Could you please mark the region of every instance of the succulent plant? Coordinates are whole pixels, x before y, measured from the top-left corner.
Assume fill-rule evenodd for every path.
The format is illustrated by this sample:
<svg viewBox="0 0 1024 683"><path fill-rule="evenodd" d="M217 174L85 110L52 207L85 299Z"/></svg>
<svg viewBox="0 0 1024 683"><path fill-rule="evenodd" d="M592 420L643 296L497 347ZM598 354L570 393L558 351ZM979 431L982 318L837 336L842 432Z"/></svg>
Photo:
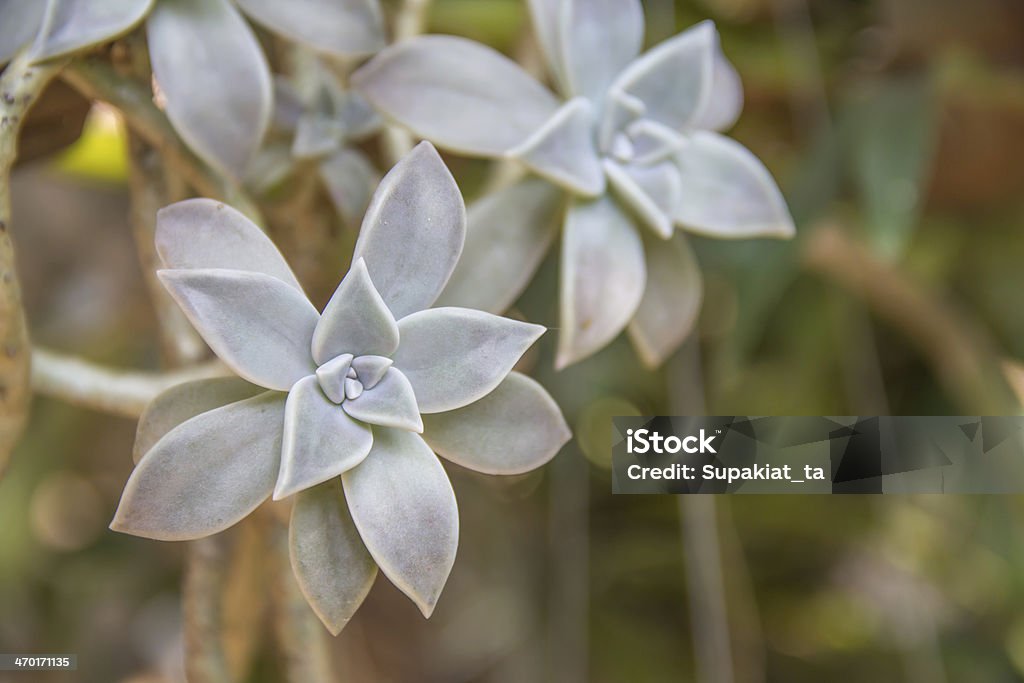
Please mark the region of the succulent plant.
<svg viewBox="0 0 1024 683"><path fill-rule="evenodd" d="M457 185L433 147L422 142L382 180L364 220L352 265L322 313L317 312L272 241L239 212L211 200L190 200L165 208L158 217L157 248L165 267L159 277L214 352L238 376L181 384L155 399L140 422L136 446L137 466L128 481L111 528L161 540L187 540L218 533L249 515L268 498L294 500L290 525L291 566L309 603L334 634L341 630L368 592L378 568L429 617L453 564L458 542L458 513L451 485L436 453L460 465L489 474L518 474L545 464L570 437L556 403L539 384L511 369L545 328L479 311L453 307L431 308L459 259L465 235L465 208Z"/></svg>
<svg viewBox="0 0 1024 683"><path fill-rule="evenodd" d="M379 132L382 126L382 120L361 96L342 87L334 73L317 57L310 57L306 62L301 78L275 77L274 88L275 110L268 139L248 169L247 184L260 192L278 185L300 165L312 163L326 188L333 204L347 225L358 228L373 191L380 180L380 173L356 144Z"/></svg>
<svg viewBox="0 0 1024 683"><path fill-rule="evenodd" d="M242 177L265 135L273 107L273 94L270 67L256 36L238 9L256 23L281 36L327 54L348 59L371 54L385 45L382 11L377 0L300 0L284 3L273 0L33 0L6 0L0 7L0 64L26 46L34 60L39 62L71 55L120 37L145 21L152 67L171 123L194 152L215 168L237 178Z"/></svg>
<svg viewBox="0 0 1024 683"><path fill-rule="evenodd" d="M383 115L444 148L467 155L517 160L547 181L529 178L487 197L471 208L467 251L474 256L461 264L441 300L500 312L510 306L529 281L562 222L560 337L556 365L563 368L603 348L626 327L642 360L653 366L660 364L689 334L702 298L701 276L687 239L675 228L717 238L790 237L795 231L784 200L768 170L742 145L718 133L735 122L743 103L739 76L723 55L713 23L702 23L642 53L645 20L640 0L529 0L536 32L560 98L513 62L487 46L454 36L422 36L388 47L353 74L353 84ZM553 186L572 196L562 221L560 194Z"/></svg>

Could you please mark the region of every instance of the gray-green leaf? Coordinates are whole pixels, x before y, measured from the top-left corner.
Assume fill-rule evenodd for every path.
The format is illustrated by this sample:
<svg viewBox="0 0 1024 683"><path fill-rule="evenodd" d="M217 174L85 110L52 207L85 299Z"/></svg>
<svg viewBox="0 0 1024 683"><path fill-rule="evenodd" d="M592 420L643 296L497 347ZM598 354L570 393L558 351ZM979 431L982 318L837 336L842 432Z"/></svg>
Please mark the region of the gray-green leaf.
<svg viewBox="0 0 1024 683"><path fill-rule="evenodd" d="M454 306L477 309L501 315L514 303L532 278L559 229L564 205L564 194L550 183L537 178L530 178L485 196L469 207L466 243L460 260L437 304L441 306Z"/></svg>
<svg viewBox="0 0 1024 683"><path fill-rule="evenodd" d="M159 540L191 540L218 533L240 521L269 497L277 477L280 463L285 395L277 392L267 392L258 396L218 408L188 420L166 434L142 459L129 478L111 526L113 530Z"/></svg>
<svg viewBox="0 0 1024 683"><path fill-rule="evenodd" d="M49 5L39 34L31 52L34 61L41 61L65 55L110 41L126 33L140 23L153 7L155 0L49 0ZM39 5L47 4L42 0L36 0Z"/></svg>
<svg viewBox="0 0 1024 683"><path fill-rule="evenodd" d="M423 36L401 42L386 49L352 75L353 86L379 110L417 135L454 151L478 156L499 156L520 144L554 114L559 105L553 94L515 63L491 48L466 39L452 36Z"/></svg>
<svg viewBox="0 0 1024 683"><path fill-rule="evenodd" d="M556 403L538 382L513 371L487 396L467 406L453 411L424 416L424 439L441 456L460 465L486 474L511 475L527 472L547 463L571 437L571 433Z"/></svg>
<svg viewBox="0 0 1024 683"><path fill-rule="evenodd" d="M305 44L319 51L342 57L347 57L371 54L383 48L385 44L382 12L376 0L290 0L286 3L279 0L235 0L241 9L253 19L268 29L291 40Z"/></svg>
<svg viewBox="0 0 1024 683"><path fill-rule="evenodd" d="M30 43L37 34L42 23L47 3L43 0L5 0L0 6L0 66L9 61L17 52Z"/></svg>
<svg viewBox="0 0 1024 683"><path fill-rule="evenodd" d="M136 463L170 430L189 419L213 409L263 393L264 389L236 377L219 377L183 383L165 390L148 404L138 423L133 451L133 459Z"/></svg>
<svg viewBox="0 0 1024 683"><path fill-rule="evenodd" d="M269 65L252 30L228 0L159 0L147 23L150 54L154 75L166 99L166 110L171 123L192 150L210 164L236 178L243 178L246 167L258 149L269 124L273 106L273 91Z"/></svg>
<svg viewBox="0 0 1024 683"><path fill-rule="evenodd" d="M336 636L345 626L366 597L377 575L377 566L363 544L343 498L340 479L336 478L321 485L298 494L292 512L289 531L289 542L291 565L299 586L310 605L331 633Z"/></svg>
<svg viewBox="0 0 1024 683"><path fill-rule="evenodd" d="M628 327L628 334L641 360L649 367L656 368L668 358L690 334L697 319L703 296L703 279L695 256L684 233L676 232L668 241L651 238L645 240L647 282L643 297L635 315Z"/></svg>
<svg viewBox="0 0 1024 683"><path fill-rule="evenodd" d="M345 494L352 517L367 548L383 573L429 617L434 608L453 565L458 545L459 524L456 500L446 473L434 453L418 434L398 429L376 428L372 452L360 465L342 475Z"/></svg>

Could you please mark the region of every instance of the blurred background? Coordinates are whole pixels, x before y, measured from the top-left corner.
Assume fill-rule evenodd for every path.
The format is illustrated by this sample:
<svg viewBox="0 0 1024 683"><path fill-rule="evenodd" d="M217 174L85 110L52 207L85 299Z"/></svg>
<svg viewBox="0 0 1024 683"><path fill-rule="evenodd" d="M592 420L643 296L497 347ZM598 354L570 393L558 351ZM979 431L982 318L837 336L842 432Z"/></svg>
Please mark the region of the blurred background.
<svg viewBox="0 0 1024 683"><path fill-rule="evenodd" d="M625 340L557 376L551 371L553 335L528 361L557 397L577 435L549 467L521 478L491 479L447 464L459 501L462 529L459 559L430 622L383 578L338 639L310 629L309 644L324 639L340 681L528 681L871 682L1024 681L1024 501L1019 497L923 496L611 497L609 417L632 414L799 415L963 415L1017 413L1024 388L1024 38L1024 3L1013 0L646 0L649 45L707 17L714 19L745 85L746 107L733 135L753 150L778 178L799 226L794 242L695 240L707 291L697 334L660 372L643 370ZM187 547L113 534L107 527L130 469L134 422L37 397L30 426L0 484L0 652L78 653L77 673L0 674L7 681L182 682L182 579ZM162 361L156 323L133 235L128 137L115 109L90 104L57 81L30 119L13 183L16 249L34 342L125 369L156 369ZM224 643L237 681L284 681L289 655L274 644L275 609L257 529L243 524L225 535ZM469 36L527 60L532 51L524 2L517 0L435 0L429 14L429 30ZM526 318L556 326L554 256L517 306ZM316 251L340 276L356 233L333 216L323 216L328 247ZM487 163L447 157L469 199L485 183ZM288 223L293 187L263 196L272 223Z"/></svg>

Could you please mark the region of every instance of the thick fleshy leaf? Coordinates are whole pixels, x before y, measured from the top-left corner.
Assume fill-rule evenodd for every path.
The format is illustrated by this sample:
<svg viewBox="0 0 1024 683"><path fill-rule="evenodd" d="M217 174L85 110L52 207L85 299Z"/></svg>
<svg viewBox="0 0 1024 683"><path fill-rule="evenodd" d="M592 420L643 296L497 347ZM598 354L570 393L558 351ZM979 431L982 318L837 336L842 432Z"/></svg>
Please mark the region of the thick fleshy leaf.
<svg viewBox="0 0 1024 683"><path fill-rule="evenodd" d="M205 269L214 268L246 271L270 275L302 292L301 286L278 249L262 230L239 211L223 203L209 199L199 198L177 202L158 211L155 239L157 251L164 265L172 269Z"/></svg>
<svg viewBox="0 0 1024 683"><path fill-rule="evenodd" d="M394 356L395 366L411 381L421 413L437 413L456 409L478 400L492 391L510 371L523 354L546 330L542 326L521 322L475 310L451 307L432 309L413 314L399 321L401 344Z"/></svg>
<svg viewBox="0 0 1024 683"><path fill-rule="evenodd" d="M321 485L298 494L292 511L289 532L289 542L291 566L299 586L307 601L331 633L336 636L345 626L365 599L377 575L377 566L363 544L343 497L340 478L336 478Z"/></svg>
<svg viewBox="0 0 1024 683"><path fill-rule="evenodd" d="M159 0L146 24L153 72L166 101L166 112L175 129L192 150L210 164L236 178L241 178L260 145L269 123L273 107L273 91L269 66L255 35L229 0Z"/></svg>
<svg viewBox="0 0 1024 683"><path fill-rule="evenodd" d="M744 101L742 82L738 73L719 48L716 52L712 74L711 91L703 109L692 124L693 128L716 131L722 131L732 127L740 116Z"/></svg>
<svg viewBox="0 0 1024 683"><path fill-rule="evenodd" d="M427 618L432 613L454 562L458 544L459 521L456 500L446 473L435 455L419 435L399 429L377 428L373 451L363 463L342 475L345 496L354 522L366 547L381 570L395 586L413 600Z"/></svg>
<svg viewBox="0 0 1024 683"><path fill-rule="evenodd" d="M364 258L357 258L325 308L312 338L312 355L318 364L322 364L342 354L390 356L399 345L399 332L395 320L381 295L373 285Z"/></svg>
<svg viewBox="0 0 1024 683"><path fill-rule="evenodd" d="M607 158L603 164L617 196L632 209L641 221L663 239L669 238L674 231L673 220L674 213L682 193L678 168L669 160L651 166L635 165L621 165Z"/></svg>
<svg viewBox="0 0 1024 683"><path fill-rule="evenodd" d="M202 413L171 430L143 457L128 480L111 526L113 530L159 540L175 541L196 539L220 532L244 518L270 496L279 470L284 416L285 395L277 392L266 392L258 396Z"/></svg>
<svg viewBox="0 0 1024 683"><path fill-rule="evenodd" d="M356 227L364 216L374 191L380 179L380 174L370 161L359 150L344 148L329 156L320 163L320 176L326 187L332 203L347 225Z"/></svg>
<svg viewBox="0 0 1024 683"><path fill-rule="evenodd" d="M320 158L334 151L342 143L344 132L340 122L329 116L319 113L302 115L297 122L292 147L292 154L296 159L307 160Z"/></svg>
<svg viewBox="0 0 1024 683"><path fill-rule="evenodd" d="M437 306L456 306L488 311L497 314L504 313L516 300L531 280L557 233L564 204L562 193L548 182L534 178L529 178L485 196L469 207L466 243L461 258L446 287L437 302Z"/></svg>
<svg viewBox="0 0 1024 683"><path fill-rule="evenodd" d="M371 54L384 47L385 43L382 14L377 0L291 0L284 2L277 0L236 0L241 9L249 16L267 29L293 41L303 43L319 51L342 57Z"/></svg>
<svg viewBox="0 0 1024 683"><path fill-rule="evenodd" d="M345 353L330 360L318 367L315 374L322 390L329 399L336 404L341 404L345 398L345 383L352 369L353 355Z"/></svg>
<svg viewBox="0 0 1024 683"><path fill-rule="evenodd" d="M453 411L425 416L424 439L439 455L462 466L488 474L513 475L530 471L548 462L572 436L557 404L538 382L513 371L487 396L467 406Z"/></svg>
<svg viewBox="0 0 1024 683"><path fill-rule="evenodd" d="M387 370L377 384L371 388L366 386L358 397L345 401L341 406L351 417L371 424L413 431L419 433L423 431L423 426L412 385L402 372L393 367Z"/></svg>
<svg viewBox="0 0 1024 683"><path fill-rule="evenodd" d="M126 33L139 23L152 9L155 0L104 0L100 2L93 0L49 0L49 9L37 39L31 50L34 61L41 61L65 55L112 40ZM46 5L48 0L35 0L41 5Z"/></svg>
<svg viewBox="0 0 1024 683"><path fill-rule="evenodd" d="M675 220L689 230L713 237L732 239L760 237L791 238L796 230L782 194L768 170L748 149L733 140L712 132L696 131L689 138L689 142L676 157L682 183L682 195L675 213Z"/></svg>
<svg viewBox="0 0 1024 683"><path fill-rule="evenodd" d="M369 453L373 443L373 436L369 427L354 420L321 390L317 377L311 376L298 381L288 395L284 418L283 443L279 473L273 495L274 500L282 499L335 477L359 464Z"/></svg>
<svg viewBox="0 0 1024 683"><path fill-rule="evenodd" d="M391 45L352 75L353 86L387 117L410 129L415 135L462 154L496 157L519 145L554 114L559 105L553 94L515 63L491 48L467 39L451 36L422 36Z"/></svg>
<svg viewBox="0 0 1024 683"><path fill-rule="evenodd" d="M260 273L218 269L158 270L160 279L212 350L239 376L260 386L287 392L297 380L316 372L310 351L313 334L320 316L305 296L276 278Z"/></svg>
<svg viewBox="0 0 1024 683"><path fill-rule="evenodd" d="M646 239L645 246L647 273L647 284L639 307L628 328L628 334L640 358L648 367L655 368L661 365L691 333L700 311L703 295L703 281L698 262L684 234L678 232L668 241Z"/></svg>
<svg viewBox="0 0 1024 683"><path fill-rule="evenodd" d="M542 127L520 146L508 153L510 157L518 159L540 175L573 192L587 196L597 196L605 191L605 182L595 140L595 123L593 107L586 98L576 98L566 104Z"/></svg>
<svg viewBox="0 0 1024 683"><path fill-rule="evenodd" d="M222 406L252 397L265 391L259 387L236 377L219 377L183 383L165 390L149 403L139 419L133 451L133 459L136 463L170 430L193 417Z"/></svg>
<svg viewBox="0 0 1024 683"><path fill-rule="evenodd" d="M342 125L347 138L358 140L379 131L384 124L381 118L366 99L354 91L331 87L330 91L334 105L334 111L337 118ZM336 85L336 81L331 81L331 85Z"/></svg>
<svg viewBox="0 0 1024 683"><path fill-rule="evenodd" d="M644 28L644 14L640 0L564 0L560 25L562 33L561 38L567 85L571 94L583 96L600 103L617 75L636 58L643 46Z"/></svg>
<svg viewBox="0 0 1024 683"><path fill-rule="evenodd" d="M546 60L554 80L563 91L569 90L565 78L564 57L562 46L562 33L561 28L564 0L528 0L528 4L534 31L537 41Z"/></svg>
<svg viewBox="0 0 1024 683"><path fill-rule="evenodd" d="M42 0L4 0L0 5L0 66L12 59L17 52L29 44L38 33L42 23L47 3Z"/></svg>
<svg viewBox="0 0 1024 683"><path fill-rule="evenodd" d="M389 358L380 356L368 355L364 355L352 360L352 367L361 383L366 389L370 389L374 388L392 366L394 362Z"/></svg>
<svg viewBox="0 0 1024 683"><path fill-rule="evenodd" d="M354 253L354 258L364 258L374 284L396 319L426 308L435 301L450 277L462 252L466 231L465 206L457 184L434 147L428 143L421 143L395 166L384 178L373 197L364 219Z"/></svg>
<svg viewBox="0 0 1024 683"><path fill-rule="evenodd" d="M690 128L705 108L711 93L717 34L711 21L705 21L656 46L631 64L616 80L611 91L626 93L644 104L644 115L676 130ZM613 98L611 104L616 105L617 100Z"/></svg>
<svg viewBox="0 0 1024 683"><path fill-rule="evenodd" d="M642 165L651 165L669 159L685 145L686 141L682 135L664 125L649 119L640 119L628 125L624 136L629 142L629 154L617 160Z"/></svg>
<svg viewBox="0 0 1024 683"><path fill-rule="evenodd" d="M642 241L637 227L611 197L605 197L589 202L577 201L570 207L563 232L561 276L561 326L555 367L561 369L592 354L606 345L619 334L633 316L642 297L646 277Z"/></svg>

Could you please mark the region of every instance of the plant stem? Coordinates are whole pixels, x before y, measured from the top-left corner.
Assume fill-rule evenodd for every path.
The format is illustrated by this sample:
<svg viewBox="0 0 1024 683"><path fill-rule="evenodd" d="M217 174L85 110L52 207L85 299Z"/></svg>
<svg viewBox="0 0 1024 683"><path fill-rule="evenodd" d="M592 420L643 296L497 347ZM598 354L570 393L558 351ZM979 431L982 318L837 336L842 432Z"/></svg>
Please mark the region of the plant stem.
<svg viewBox="0 0 1024 683"><path fill-rule="evenodd" d="M163 359L172 367L196 362L206 354L206 347L192 326L157 278L156 271L160 267L155 245L156 217L158 210L171 203L168 172L158 151L134 133L128 133L132 226L140 266L158 321Z"/></svg>
<svg viewBox="0 0 1024 683"><path fill-rule="evenodd" d="M122 76L110 65L98 60L86 60L74 63L65 70L62 77L85 97L106 102L119 110L130 128L149 144L158 150L170 167L201 194L229 203L258 224L263 224L261 212L253 201L236 182L220 174L190 151L179 138L165 115L153 103L150 91L132 79Z"/></svg>
<svg viewBox="0 0 1024 683"><path fill-rule="evenodd" d="M839 226L830 225L817 228L806 242L803 256L806 266L863 299L875 314L906 334L919 348L949 392L969 415L988 415L1019 414L1020 406L1007 384L991 342L968 317L904 275L896 266L881 262L864 246L853 240Z"/></svg>
<svg viewBox="0 0 1024 683"><path fill-rule="evenodd" d="M590 475L588 462L577 449L567 449L549 467L549 531L550 557L553 562L548 621L548 655L550 678L563 683L583 683L588 680L589 658L590 536L589 524L590 506Z"/></svg>
<svg viewBox="0 0 1024 683"><path fill-rule="evenodd" d="M735 680L732 643L721 557L722 553L719 541L719 523L714 496L699 494L677 495L678 509L691 617L691 628L696 666L696 680L701 683L731 683ZM671 415L704 415L706 410L698 340L692 336L671 360L667 372Z"/></svg>
<svg viewBox="0 0 1024 683"><path fill-rule="evenodd" d="M32 352L32 386L36 392L77 405L125 417L139 417L147 404L160 393L170 387L187 381L227 375L227 371L218 361L162 373L118 370L103 367L81 359L38 348Z"/></svg>
<svg viewBox="0 0 1024 683"><path fill-rule="evenodd" d="M31 394L29 381L31 358L30 342L17 272L14 249L10 235L12 214L10 176L17 156L18 136L30 109L48 83L57 75L64 63L32 66L24 54L8 65L0 78L0 475L5 468L11 451L22 433L27 418Z"/></svg>
<svg viewBox="0 0 1024 683"><path fill-rule="evenodd" d="M215 536L194 541L190 544L183 586L183 605L187 679L192 683L227 683L232 680L224 650L222 634L222 596L227 576L227 539L221 534Z"/></svg>

